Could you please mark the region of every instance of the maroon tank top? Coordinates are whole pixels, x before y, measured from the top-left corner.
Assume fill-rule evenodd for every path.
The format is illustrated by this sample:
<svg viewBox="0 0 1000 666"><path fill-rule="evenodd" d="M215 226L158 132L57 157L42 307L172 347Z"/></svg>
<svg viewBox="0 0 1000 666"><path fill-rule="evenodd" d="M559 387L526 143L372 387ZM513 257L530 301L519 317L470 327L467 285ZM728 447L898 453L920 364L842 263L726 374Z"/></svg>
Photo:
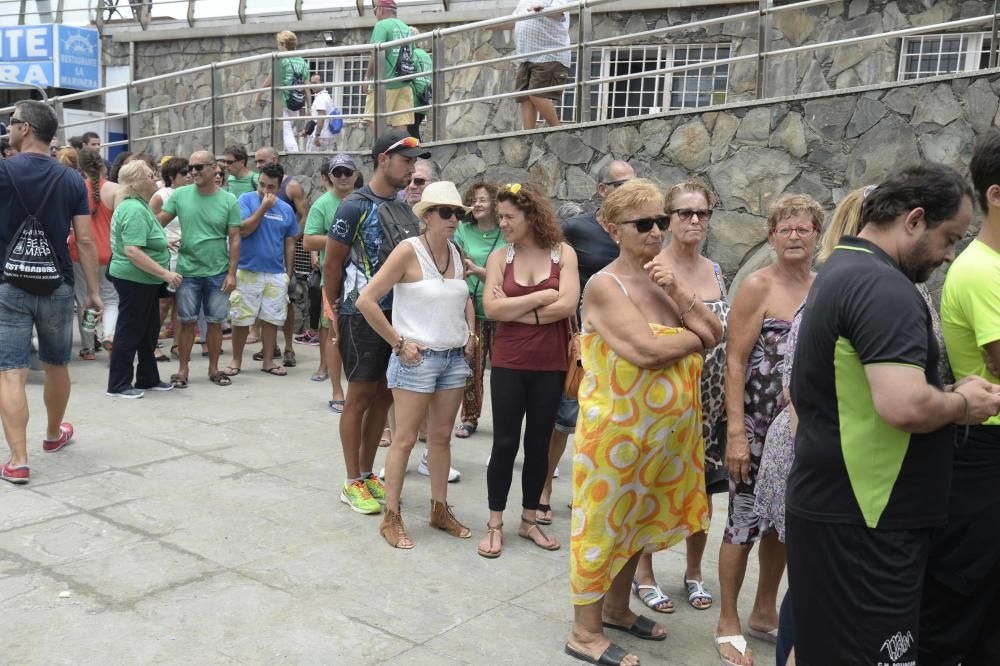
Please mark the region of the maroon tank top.
<svg viewBox="0 0 1000 666"><path fill-rule="evenodd" d="M510 369L565 372L567 368L567 352L569 336L568 319L540 325L497 321L491 359L491 366ZM508 259L504 267L502 287L508 297L522 296L547 289L558 290L561 270L557 256L553 253L549 277L538 285L525 286L514 281L513 252L511 247L508 251Z"/></svg>

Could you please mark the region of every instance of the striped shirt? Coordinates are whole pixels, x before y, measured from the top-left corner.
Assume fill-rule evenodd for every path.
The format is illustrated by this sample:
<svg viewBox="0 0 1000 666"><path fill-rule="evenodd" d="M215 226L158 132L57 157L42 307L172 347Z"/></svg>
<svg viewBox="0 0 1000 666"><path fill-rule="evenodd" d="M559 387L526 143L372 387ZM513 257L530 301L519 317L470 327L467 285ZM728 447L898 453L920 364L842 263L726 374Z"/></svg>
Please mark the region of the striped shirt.
<svg viewBox="0 0 1000 666"><path fill-rule="evenodd" d="M558 62L569 68L571 55L569 50L543 55L529 55L533 52L570 45L568 14L562 13L517 22L514 28L516 52L520 54L527 54L520 61L537 63ZM520 0L514 15L527 15L530 7L542 6L545 10L557 4L563 4L566 0Z"/></svg>

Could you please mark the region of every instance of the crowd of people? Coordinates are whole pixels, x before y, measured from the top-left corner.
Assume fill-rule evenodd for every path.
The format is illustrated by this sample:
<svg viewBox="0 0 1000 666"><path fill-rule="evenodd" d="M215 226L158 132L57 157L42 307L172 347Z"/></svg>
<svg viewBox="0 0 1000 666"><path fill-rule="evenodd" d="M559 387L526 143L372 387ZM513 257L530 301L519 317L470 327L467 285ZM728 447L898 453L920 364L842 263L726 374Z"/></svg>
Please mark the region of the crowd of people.
<svg viewBox="0 0 1000 666"><path fill-rule="evenodd" d="M720 612L714 640L723 664L747 666L754 661L746 636L778 644L778 663L1000 664L1000 548L989 527L998 515L993 483L1000 418L1000 284L1000 131L981 137L970 165L975 192L954 169L930 162L904 168L843 198L828 224L822 206L806 194L783 194L770 203L767 222L774 263L749 275L732 297L717 263L701 254L717 195L693 177L664 190L624 161L610 161L598 172L597 209L561 221L545 192L533 183L471 182L464 192L441 178L431 152L405 130L385 132L371 147L372 175L365 183L354 156L337 153L320 167L323 190L311 201L269 146L250 154L242 145L227 146L220 159L201 149L187 157L128 155L109 167L93 147L49 149L58 124L49 105L25 100L10 119L12 155L0 162L0 249L6 258L0 292L0 412L10 453L0 477L17 485L29 482L25 385L34 335L45 374L46 452L72 443L74 428L64 420L76 312L84 361L109 351L108 396L123 399L190 387L193 343L201 341L211 384L227 387L244 371L245 346L259 342L260 371L282 377L296 364L293 341L320 347L320 364L310 379L332 384L327 408L338 415L345 474L339 497L355 513L383 515L377 532L393 548L417 548L399 510L408 461L418 441L427 442L417 470L431 479L430 525L460 540L474 536L448 502L448 484L461 476L451 465L450 441L475 435L483 415L487 375L494 426L478 555L495 560L506 548L504 520L518 452L524 448L517 536L548 552L563 547L552 526L551 481L573 433L570 578L574 620L564 651L586 662L634 666L640 659L611 641L610 631L658 642L667 637L663 624L628 609L632 594L650 612L668 614L677 609L654 575L653 553L686 541L685 595L699 612L716 605L702 568L714 493L728 493L728 508L718 566ZM979 235L948 271L939 312L924 284L966 235L977 203L986 215ZM751 613L744 624L736 608L753 544L759 543L760 574ZM41 284L28 265L53 268L59 280ZM173 355L180 365L164 382L158 368ZM159 346L167 327L177 341L168 357ZM779 608L778 589L788 561L789 591ZM223 339L231 335L232 358L222 363ZM385 468L375 474L377 453L385 445Z"/></svg>

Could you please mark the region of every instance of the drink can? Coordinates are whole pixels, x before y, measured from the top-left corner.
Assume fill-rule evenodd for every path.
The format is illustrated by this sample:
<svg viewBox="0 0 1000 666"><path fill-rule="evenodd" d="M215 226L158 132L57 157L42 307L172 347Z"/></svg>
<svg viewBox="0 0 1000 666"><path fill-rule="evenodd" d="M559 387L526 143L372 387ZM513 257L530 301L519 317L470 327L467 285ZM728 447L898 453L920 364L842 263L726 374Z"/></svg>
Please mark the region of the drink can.
<svg viewBox="0 0 1000 666"><path fill-rule="evenodd" d="M166 284L166 288L167 292L171 293L175 293L177 288L173 286L172 283L168 282Z"/></svg>
<svg viewBox="0 0 1000 666"><path fill-rule="evenodd" d="M96 330L97 312L94 308L86 308L83 315L82 328L85 331L91 332Z"/></svg>

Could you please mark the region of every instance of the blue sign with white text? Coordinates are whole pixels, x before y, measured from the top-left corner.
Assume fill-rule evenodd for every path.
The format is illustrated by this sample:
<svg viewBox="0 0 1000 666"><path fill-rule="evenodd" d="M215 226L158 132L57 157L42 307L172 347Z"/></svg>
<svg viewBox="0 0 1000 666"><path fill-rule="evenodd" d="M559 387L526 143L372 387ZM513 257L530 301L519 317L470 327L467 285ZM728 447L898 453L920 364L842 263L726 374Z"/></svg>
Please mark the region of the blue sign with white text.
<svg viewBox="0 0 1000 666"><path fill-rule="evenodd" d="M17 83L38 85L46 88L59 87L77 90L91 90L101 86L101 64L99 36L96 29L53 24L32 26L0 27L0 87L17 87Z"/></svg>

